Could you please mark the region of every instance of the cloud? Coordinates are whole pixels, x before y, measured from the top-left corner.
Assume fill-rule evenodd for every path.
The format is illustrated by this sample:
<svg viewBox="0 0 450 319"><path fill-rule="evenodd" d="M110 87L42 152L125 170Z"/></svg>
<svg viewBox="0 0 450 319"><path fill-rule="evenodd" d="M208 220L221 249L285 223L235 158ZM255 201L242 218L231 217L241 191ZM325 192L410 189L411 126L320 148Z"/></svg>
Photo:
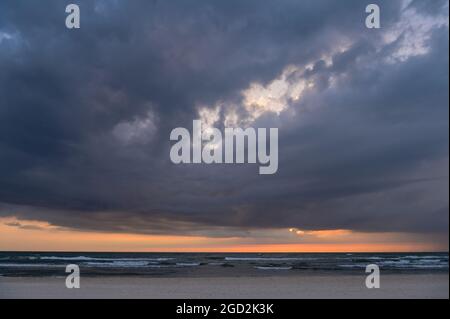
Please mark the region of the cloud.
<svg viewBox="0 0 450 319"><path fill-rule="evenodd" d="M418 2L382 1L382 29L366 30L364 4L359 1L244 1L79 1L82 13L82 28L76 31L64 29L64 4L53 0L46 5L17 0L0 3L0 189L1 215L45 221L58 226L86 230L168 234L204 234L225 236L257 229L294 227L305 231L343 229L354 231L448 232L448 16L443 8L448 2L437 1L424 6ZM260 177L253 165L173 165L169 157L169 132L176 127L190 127L197 117L212 125L245 125L280 128L280 158L278 174Z"/></svg>
<svg viewBox="0 0 450 319"><path fill-rule="evenodd" d="M24 225L19 222L8 222L3 224L10 227L16 227L25 230L43 230L43 228L39 226L33 225L28 225L26 224Z"/></svg>

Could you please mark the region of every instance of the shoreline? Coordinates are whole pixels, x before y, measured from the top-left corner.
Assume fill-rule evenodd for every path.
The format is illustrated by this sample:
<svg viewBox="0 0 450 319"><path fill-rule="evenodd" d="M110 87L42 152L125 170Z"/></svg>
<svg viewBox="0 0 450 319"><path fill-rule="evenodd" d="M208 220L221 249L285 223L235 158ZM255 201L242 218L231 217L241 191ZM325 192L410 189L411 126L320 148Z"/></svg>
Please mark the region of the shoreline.
<svg viewBox="0 0 450 319"><path fill-rule="evenodd" d="M381 287L377 289L369 289L365 287L365 275L330 275L316 274L289 276L268 275L261 277L164 277L81 277L81 289L66 289L65 284L65 277L0 277L0 299L114 299L243 299L247 298L266 299L300 299L321 298L330 299L353 298L364 299L368 298L409 299L430 298L449 299L449 276L448 272L431 274L381 274Z"/></svg>

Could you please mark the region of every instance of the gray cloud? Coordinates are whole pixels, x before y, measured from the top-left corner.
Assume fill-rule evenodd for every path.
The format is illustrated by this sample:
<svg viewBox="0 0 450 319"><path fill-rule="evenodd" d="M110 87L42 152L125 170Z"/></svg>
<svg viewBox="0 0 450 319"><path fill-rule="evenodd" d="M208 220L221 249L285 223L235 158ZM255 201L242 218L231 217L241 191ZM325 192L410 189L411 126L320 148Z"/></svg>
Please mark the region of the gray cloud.
<svg viewBox="0 0 450 319"><path fill-rule="evenodd" d="M448 17L442 7L448 5L446 1L414 1L408 6L427 29L424 34L407 23L401 1L382 1L382 30L367 30L364 25L364 4L359 1L219 1L78 1L82 11L82 28L71 32L64 28L64 2L31 3L27 1L3 1L0 5L0 34L9 35L0 38L0 199L5 205L0 214L47 221L55 225L88 230L125 231L144 233L190 233L231 234L233 230L285 227L308 229L344 228L363 231L448 232L448 25L430 24L426 17L434 21ZM297 101L289 101L289 110L280 114L267 113L255 122L254 126L277 126L280 130L280 161L278 175L260 177L255 166L175 166L169 159L169 131L176 126L189 127L197 115L197 105L213 106L220 101L242 104L241 92L255 82L265 86L278 77L288 65L311 66L300 76L316 85ZM149 123L144 135L133 143L116 137L134 123ZM407 45L416 40L423 50ZM385 41L390 32L395 40Z"/></svg>
<svg viewBox="0 0 450 319"><path fill-rule="evenodd" d="M38 226L34 225L20 224L22 223L16 222L8 222L10 223L5 223L5 225L10 227L14 227L26 230L42 230L42 228Z"/></svg>

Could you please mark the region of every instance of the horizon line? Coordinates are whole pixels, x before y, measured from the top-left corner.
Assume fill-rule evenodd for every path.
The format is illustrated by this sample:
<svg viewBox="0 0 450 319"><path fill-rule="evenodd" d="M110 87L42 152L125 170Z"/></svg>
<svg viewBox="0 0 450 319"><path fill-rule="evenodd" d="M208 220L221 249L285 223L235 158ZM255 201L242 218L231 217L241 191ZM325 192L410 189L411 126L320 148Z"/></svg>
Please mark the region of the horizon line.
<svg viewBox="0 0 450 319"><path fill-rule="evenodd" d="M46 251L20 250L0 250L0 253L136 253L136 254L140 253L145 254L143 253L176 254L180 253L191 254L200 254L204 253L217 254L281 254L361 254L376 253L395 254L418 253L449 253L449 250L435 251L348 251L332 252L334 251L323 252L319 251L315 252L292 252L275 251L271 252L255 251L250 252L240 251L242 252L236 251L170 251L73 251L51 250Z"/></svg>

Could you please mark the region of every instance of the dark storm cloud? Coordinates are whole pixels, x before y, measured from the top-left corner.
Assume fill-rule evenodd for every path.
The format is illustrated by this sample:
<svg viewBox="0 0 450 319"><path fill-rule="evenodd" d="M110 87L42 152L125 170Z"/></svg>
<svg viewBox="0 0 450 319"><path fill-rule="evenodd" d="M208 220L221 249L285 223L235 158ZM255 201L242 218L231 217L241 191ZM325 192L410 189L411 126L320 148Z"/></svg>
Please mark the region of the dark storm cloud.
<svg viewBox="0 0 450 319"><path fill-rule="evenodd" d="M382 30L367 30L364 25L364 4L360 1L284 1L78 1L82 10L81 29L68 31L64 26L64 1L1 1L0 10L0 202L4 203L0 215L47 221L58 226L95 230L152 233L193 233L204 231L214 235L225 235L231 229L294 227L305 229L325 229L342 228L371 231L448 232L448 25L432 25L423 42L427 50L417 53L404 49L411 27L391 43L382 42L384 34L402 21L402 1L382 1ZM240 92L253 83L268 84L289 65L314 64L303 77L315 82L315 89L290 106L298 115L265 115L254 124L280 127L280 161L278 174L260 177L255 166L175 166L169 160L169 131L176 126L190 127L198 105L212 106L219 101L241 102ZM432 19L442 17L445 1L412 1L409 6ZM123 135L132 123L140 123L144 134L130 144ZM413 38L425 37L419 31L412 28ZM331 66L320 57L331 54ZM343 43L349 46L342 52L334 52Z"/></svg>

